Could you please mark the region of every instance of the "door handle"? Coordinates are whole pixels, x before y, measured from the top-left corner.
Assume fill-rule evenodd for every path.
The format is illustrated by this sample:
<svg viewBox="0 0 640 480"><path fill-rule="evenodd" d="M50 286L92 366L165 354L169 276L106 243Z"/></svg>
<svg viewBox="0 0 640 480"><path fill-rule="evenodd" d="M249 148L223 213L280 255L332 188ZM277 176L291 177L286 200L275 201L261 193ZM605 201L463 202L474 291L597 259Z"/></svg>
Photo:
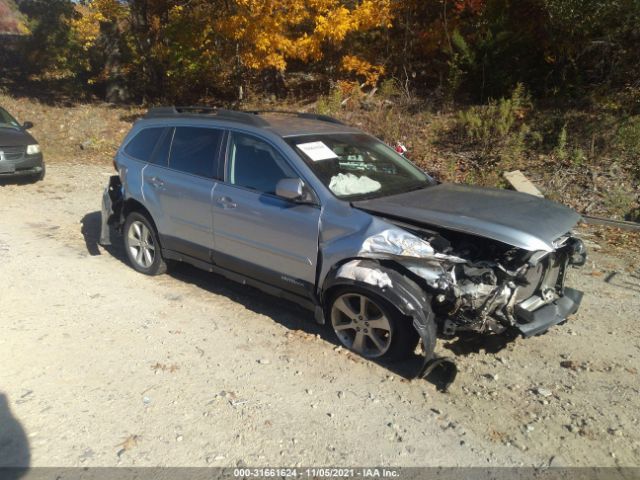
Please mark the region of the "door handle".
<svg viewBox="0 0 640 480"><path fill-rule="evenodd" d="M157 188L162 187L164 187L164 183L162 180L155 176L152 176L149 181L151 185Z"/></svg>
<svg viewBox="0 0 640 480"><path fill-rule="evenodd" d="M217 202L221 207L226 209L231 208L236 208L237 204L230 198L225 196L221 197L218 197Z"/></svg>

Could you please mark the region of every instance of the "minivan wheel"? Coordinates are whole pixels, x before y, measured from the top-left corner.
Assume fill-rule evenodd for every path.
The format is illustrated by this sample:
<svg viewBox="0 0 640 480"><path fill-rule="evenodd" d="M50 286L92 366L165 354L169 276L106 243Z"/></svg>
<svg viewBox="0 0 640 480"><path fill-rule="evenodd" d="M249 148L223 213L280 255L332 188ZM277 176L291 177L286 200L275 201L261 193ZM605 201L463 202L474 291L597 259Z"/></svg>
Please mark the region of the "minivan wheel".
<svg viewBox="0 0 640 480"><path fill-rule="evenodd" d="M153 225L147 217L140 213L136 212L132 212L127 217L124 227L124 237L125 249L130 262L134 269L146 275L159 275L166 272L166 264L163 258L155 229Z"/></svg>
<svg viewBox="0 0 640 480"><path fill-rule="evenodd" d="M419 337L409 320L403 316L399 310L386 300L368 291L354 287L347 289L341 290L334 295L329 305L331 324L338 339L342 345L366 358L381 358L391 360L397 360L405 358L415 350Z"/></svg>

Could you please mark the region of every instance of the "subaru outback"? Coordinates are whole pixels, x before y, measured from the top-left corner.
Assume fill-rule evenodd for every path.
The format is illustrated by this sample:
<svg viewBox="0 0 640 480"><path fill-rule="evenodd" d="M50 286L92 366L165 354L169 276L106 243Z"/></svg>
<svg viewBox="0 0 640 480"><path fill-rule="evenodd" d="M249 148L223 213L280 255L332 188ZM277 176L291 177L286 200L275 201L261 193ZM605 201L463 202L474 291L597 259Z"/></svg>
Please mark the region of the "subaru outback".
<svg viewBox="0 0 640 480"><path fill-rule="evenodd" d="M119 175L112 177L103 196L101 243L110 244L110 226L122 231L126 253L133 268L146 275L158 275L166 271L168 261L186 262L308 307L318 323L330 325L339 343L367 358L401 359L415 350L421 340L425 358L432 358L437 336L467 331L495 334L513 330L527 337L544 332L577 311L583 293L564 285L568 266L585 264L586 255L583 243L571 232L581 216L565 206L523 193L438 182L380 140L327 116L290 112L244 112L216 109L162 107L153 109L136 122L117 152L114 163Z"/></svg>

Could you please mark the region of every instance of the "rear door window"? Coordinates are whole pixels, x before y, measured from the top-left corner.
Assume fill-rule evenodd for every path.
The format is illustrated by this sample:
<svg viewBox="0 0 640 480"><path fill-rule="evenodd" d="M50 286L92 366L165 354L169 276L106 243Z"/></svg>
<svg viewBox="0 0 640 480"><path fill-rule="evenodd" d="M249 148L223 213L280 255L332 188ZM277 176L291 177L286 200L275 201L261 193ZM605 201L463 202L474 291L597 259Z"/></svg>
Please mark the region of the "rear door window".
<svg viewBox="0 0 640 480"><path fill-rule="evenodd" d="M126 146L124 150L126 154L136 159L147 162L150 161L157 143L165 129L161 126L156 128L149 128L141 130Z"/></svg>
<svg viewBox="0 0 640 480"><path fill-rule="evenodd" d="M223 136L223 130L201 127L176 127L173 137L169 160L169 167L175 170L208 178L216 178L217 176L221 144Z"/></svg>

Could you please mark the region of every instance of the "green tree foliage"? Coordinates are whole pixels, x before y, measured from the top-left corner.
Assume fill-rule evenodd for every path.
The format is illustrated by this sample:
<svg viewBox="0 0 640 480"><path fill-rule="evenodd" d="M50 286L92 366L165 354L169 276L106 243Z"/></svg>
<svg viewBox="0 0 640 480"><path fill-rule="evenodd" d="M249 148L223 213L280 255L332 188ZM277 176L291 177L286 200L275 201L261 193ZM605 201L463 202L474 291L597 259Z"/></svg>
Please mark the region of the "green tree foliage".
<svg viewBox="0 0 640 480"><path fill-rule="evenodd" d="M22 0L17 4L26 17L30 34L24 39L25 71L74 76L105 93L105 85L116 77L137 99L190 100L237 91L240 85L275 74L281 85L289 72L313 73L326 84L341 80L358 81L372 87L383 78L394 77L416 92L484 102L492 98L508 97L518 83L523 83L534 97L581 96L588 92L628 88L637 79L640 56L640 0L276 0L269 2L254 0Z"/></svg>
<svg viewBox="0 0 640 480"><path fill-rule="evenodd" d="M27 24L30 34L25 37L22 46L22 52L26 61L24 65L26 72L52 72L57 73L63 70L78 68L73 59L77 58L70 26L70 22L77 14L74 4L68 0L23 0L18 4L21 12L28 18Z"/></svg>

